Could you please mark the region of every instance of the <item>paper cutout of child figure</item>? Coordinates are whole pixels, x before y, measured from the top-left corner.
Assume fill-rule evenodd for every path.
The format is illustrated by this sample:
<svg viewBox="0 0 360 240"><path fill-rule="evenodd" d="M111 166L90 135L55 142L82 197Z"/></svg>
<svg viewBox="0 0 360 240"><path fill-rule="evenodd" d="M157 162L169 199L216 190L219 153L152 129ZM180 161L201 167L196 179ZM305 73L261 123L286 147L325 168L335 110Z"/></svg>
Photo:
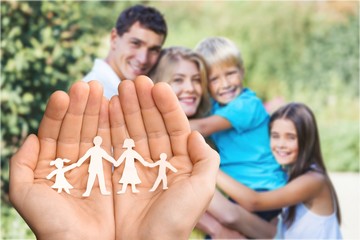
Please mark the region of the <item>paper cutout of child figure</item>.
<svg viewBox="0 0 360 240"><path fill-rule="evenodd" d="M131 184L132 190L133 193L137 193L139 192L136 188L136 184L142 183L137 173L137 171L135 165L135 159L139 160L143 165L148 167L151 164L144 160L142 156L134 150L131 148L135 147L135 143L134 143L133 139L125 139L124 143L123 144L123 148L128 148L122 154L117 161L116 167L122 164L122 163L125 159L125 164L122 176L118 183L123 183L122 189L116 193L118 194L125 193L128 184Z"/></svg>
<svg viewBox="0 0 360 240"><path fill-rule="evenodd" d="M55 175L56 175L55 182L51 187L56 189L57 188L58 189L58 193L61 193L63 189L64 189L66 193L70 194L69 188L70 190L74 187L66 180L65 176L65 172L66 172L76 167L76 164L74 164L64 167L64 162L67 163L71 160L58 158L57 159L50 162L51 166L55 165L57 169L54 170L45 178L50 179Z"/></svg>
<svg viewBox="0 0 360 240"><path fill-rule="evenodd" d="M150 165L149 167L152 167L159 166L159 169L158 176L153 186L149 191L152 192L156 190L162 180L163 183L163 189L168 189L167 185L167 181L166 170L168 168L172 171L176 173L177 171L177 169L171 165L172 164L165 160L167 159L167 153L161 153L160 156L160 160Z"/></svg>
<svg viewBox="0 0 360 240"><path fill-rule="evenodd" d="M86 190L81 196L86 197L90 196L90 193L94 184L96 176L98 177L100 191L102 195L109 195L112 193L106 190L102 159L104 159L116 165L115 159L111 156L101 147L102 139L99 135L93 138L94 147L88 149L84 156L80 158L76 164L79 168L86 159L90 158L90 162L88 171L89 173Z"/></svg>

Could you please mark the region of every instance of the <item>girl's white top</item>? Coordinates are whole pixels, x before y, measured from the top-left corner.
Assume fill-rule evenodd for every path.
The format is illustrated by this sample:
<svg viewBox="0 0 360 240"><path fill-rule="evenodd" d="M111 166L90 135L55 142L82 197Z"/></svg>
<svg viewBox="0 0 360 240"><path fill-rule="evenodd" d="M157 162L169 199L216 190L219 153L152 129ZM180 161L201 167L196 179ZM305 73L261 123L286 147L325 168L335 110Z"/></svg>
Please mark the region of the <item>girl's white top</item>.
<svg viewBox="0 0 360 240"><path fill-rule="evenodd" d="M288 208L284 209L282 215L278 224L277 239L342 239L342 235L341 233L339 224L337 220L336 213L337 209L335 208L334 212L330 215L326 216L319 215L310 211L304 204L301 203L296 206L296 212L294 221L292 225L287 230L285 223L283 222L283 218L286 214Z"/></svg>

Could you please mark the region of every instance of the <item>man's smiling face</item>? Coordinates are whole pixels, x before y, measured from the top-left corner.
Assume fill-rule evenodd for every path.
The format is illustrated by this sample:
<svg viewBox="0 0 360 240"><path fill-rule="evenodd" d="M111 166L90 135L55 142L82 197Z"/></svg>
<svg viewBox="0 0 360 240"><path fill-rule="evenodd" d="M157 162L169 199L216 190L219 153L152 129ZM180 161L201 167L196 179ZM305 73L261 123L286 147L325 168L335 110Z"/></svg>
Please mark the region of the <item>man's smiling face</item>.
<svg viewBox="0 0 360 240"><path fill-rule="evenodd" d="M117 35L116 30L113 30L112 37L111 48L113 52L112 57L109 61L109 63L117 74L122 79L129 79L131 80L140 75L146 75L157 62L164 39L164 35L160 35L149 29L142 27L139 22L135 22L130 28L128 32L126 32L121 36Z"/></svg>

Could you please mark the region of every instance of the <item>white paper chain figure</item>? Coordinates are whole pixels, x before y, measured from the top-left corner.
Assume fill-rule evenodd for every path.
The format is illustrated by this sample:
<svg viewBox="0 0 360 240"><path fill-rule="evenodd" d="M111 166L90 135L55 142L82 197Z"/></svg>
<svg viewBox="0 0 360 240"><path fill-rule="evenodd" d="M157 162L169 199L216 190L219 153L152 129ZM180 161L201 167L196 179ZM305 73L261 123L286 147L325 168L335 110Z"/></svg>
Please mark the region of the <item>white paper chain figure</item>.
<svg viewBox="0 0 360 240"><path fill-rule="evenodd" d="M159 169L158 176L153 186L149 191L152 192L156 190L162 180L163 183L163 189L168 189L167 185L167 181L166 170L168 167L171 171L176 172L177 172L177 169L173 167L170 163L166 161L167 157L166 153L161 153L160 156L160 161L159 159L156 163L150 164L150 168L151 167L159 166Z"/></svg>
<svg viewBox="0 0 360 240"><path fill-rule="evenodd" d="M123 144L123 148L127 148L119 158L117 161L116 167L122 164L122 163L125 159L125 164L122 176L118 183L123 183L122 189L116 193L119 193L117 194L125 193L128 184L131 184L132 190L133 194L134 193L140 192L136 189L136 184L142 183L137 173L137 171L135 165L135 159L139 160L144 166L151 166L149 165L151 164L144 160L142 156L134 150L131 148L135 147L135 145L133 139L125 139L124 143Z"/></svg>
<svg viewBox="0 0 360 240"><path fill-rule="evenodd" d="M98 178L100 189L101 194L105 195L109 195L112 193L106 190L102 159L104 159L116 165L116 162L114 158L108 154L105 150L101 148L102 139L100 136L96 136L93 140L95 146L91 148L85 153L83 157L80 158L76 164L79 168L86 159L90 158L90 162L88 172L89 172L89 176L85 193L84 192L82 196L86 197L90 196L91 191L97 175Z"/></svg>
<svg viewBox="0 0 360 240"><path fill-rule="evenodd" d="M170 163L166 161L167 157L165 153L160 154L160 160L152 164L144 160L142 156L133 149L135 146L133 139L124 139L123 148L127 148L119 158L117 161L104 150L101 147L102 139L100 136L96 136L93 140L94 146L87 151L77 162L71 165L64 167L64 162L67 163L71 160L58 158L50 163L51 166L55 165L57 169L52 171L46 178L51 179L55 174L56 176L55 182L52 186L52 188L57 188L59 193L61 193L63 189L69 194L73 186L65 179L65 172L70 170L76 167L80 167L87 159L90 159L89 168L88 170L89 174L86 190L82 196L87 197L89 196L95 181L96 177L98 177L99 185L101 194L105 195L109 195L112 193L106 190L102 159L104 159L112 163L116 167L120 166L125 160L125 164L122 176L119 182L123 185L121 190L117 192L118 194L125 193L128 184L131 184L132 192L135 193L139 192L136 188L136 184L142 183L136 171L135 162L136 159L147 167L154 167L159 166L159 171L158 176L153 186L149 191L152 192L157 188L162 180L163 184L163 189L168 189L167 182L166 169L169 168L172 172L177 172L177 169L173 167Z"/></svg>
<svg viewBox="0 0 360 240"><path fill-rule="evenodd" d="M65 175L65 172L70 170L76 167L76 164L73 164L69 166L65 167L62 166L64 166L64 162L68 163L71 160L58 158L57 159L50 162L51 167L52 166L55 165L57 169L52 171L52 172L45 178L50 179L55 175L56 175L55 182L51 187L53 188L57 188L58 189L58 193L61 193L63 188L68 194L70 194L69 188L70 189L74 188L73 187L66 179L64 173Z"/></svg>

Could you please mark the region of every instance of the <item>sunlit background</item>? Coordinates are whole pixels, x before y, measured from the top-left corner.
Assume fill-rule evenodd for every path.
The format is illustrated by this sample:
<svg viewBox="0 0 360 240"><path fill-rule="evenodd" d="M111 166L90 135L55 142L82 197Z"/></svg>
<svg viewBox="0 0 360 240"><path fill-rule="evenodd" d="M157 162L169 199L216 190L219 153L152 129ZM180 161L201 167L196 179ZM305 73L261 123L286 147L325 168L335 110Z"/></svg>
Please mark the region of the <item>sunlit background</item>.
<svg viewBox="0 0 360 240"><path fill-rule="evenodd" d="M245 85L253 89L269 108L270 112L286 102L295 101L303 102L312 108L316 115L319 127L323 152L327 168L335 176L342 176L342 180L334 184L338 189L342 206L349 201L354 203L349 210L343 211L344 227L344 238L359 238L359 98L359 3L355 1L155 1L108 2L102 1L83 1L79 2L65 1L20 1L1 1L1 182L1 237L5 239L16 239L35 238L27 226L10 204L8 198L8 177L9 159L22 141L30 133L35 133L49 95L54 91L60 89L64 90L90 70L94 57L105 57L108 50L109 34L119 14L125 7L138 3L143 3L156 7L163 13L168 24L169 34L164 46L178 45L193 48L203 38L211 36L225 36L236 42L243 55L245 63ZM353 195L345 198L344 188L349 188Z"/></svg>

